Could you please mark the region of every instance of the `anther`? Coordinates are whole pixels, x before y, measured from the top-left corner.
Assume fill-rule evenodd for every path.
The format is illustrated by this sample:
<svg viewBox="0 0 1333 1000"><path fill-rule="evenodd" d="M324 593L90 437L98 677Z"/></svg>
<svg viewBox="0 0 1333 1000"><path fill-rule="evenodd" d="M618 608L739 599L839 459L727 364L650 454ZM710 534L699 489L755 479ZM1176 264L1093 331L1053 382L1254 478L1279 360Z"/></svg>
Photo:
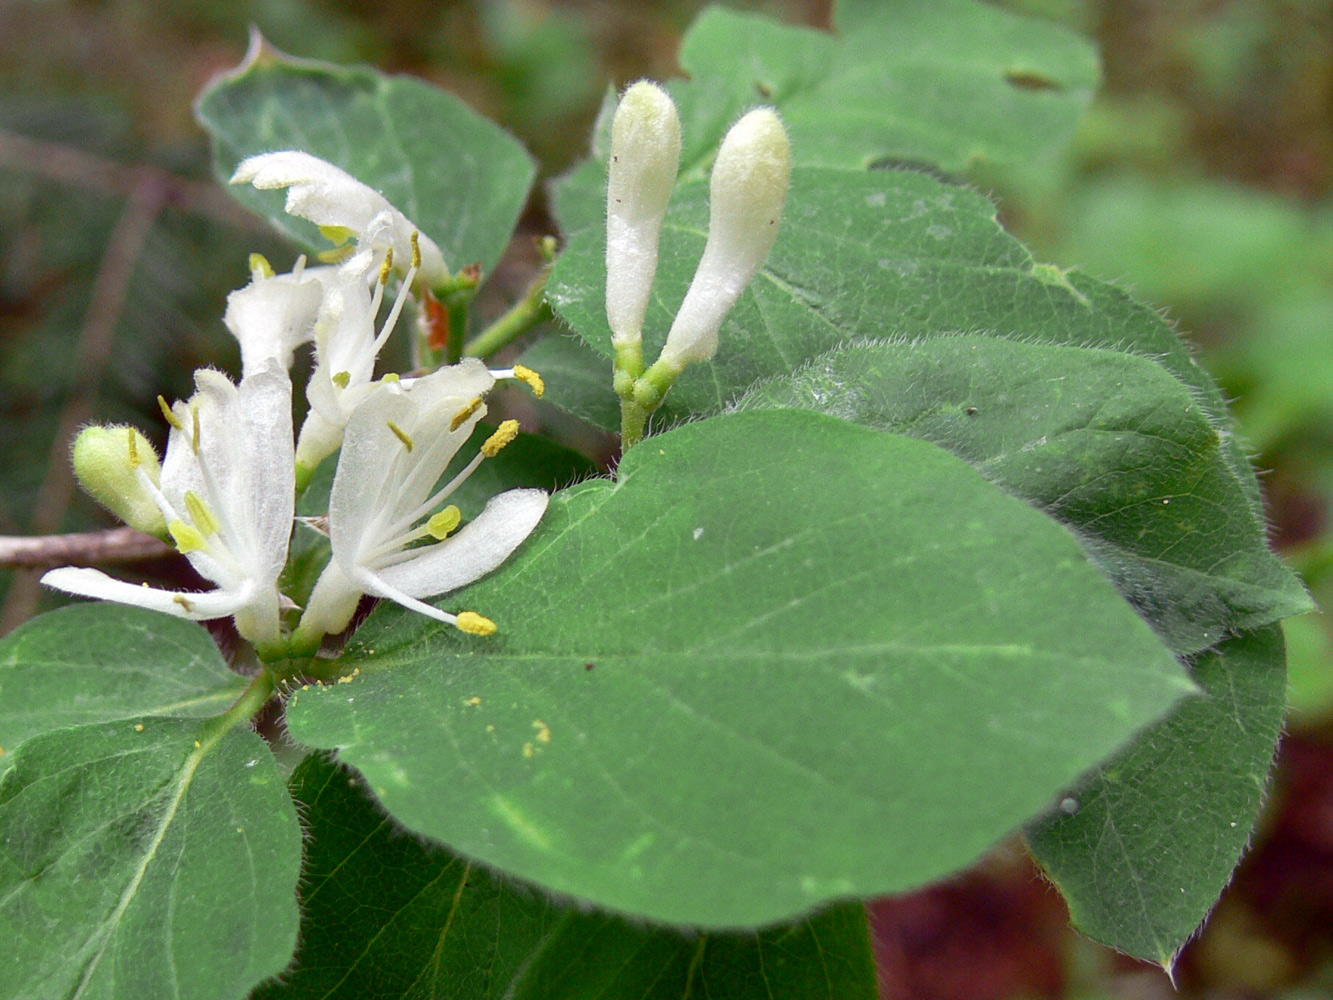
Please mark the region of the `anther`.
<svg viewBox="0 0 1333 1000"><path fill-rule="evenodd" d="M217 534L221 527L220 522L202 498L193 491L186 491L184 498L187 510L193 523L205 537Z"/></svg>
<svg viewBox="0 0 1333 1000"><path fill-rule="evenodd" d="M182 521L176 520L168 523L167 528L173 539L178 550L183 554L208 549L208 544L203 534L196 528Z"/></svg>
<svg viewBox="0 0 1333 1000"><path fill-rule="evenodd" d="M275 276L275 271L265 256L259 253L251 253L249 257L249 267L254 280L271 278Z"/></svg>
<svg viewBox="0 0 1333 1000"><path fill-rule="evenodd" d="M128 452L130 464L132 469L137 469L140 465L135 432L133 428L127 428L128 446Z"/></svg>
<svg viewBox="0 0 1333 1000"><path fill-rule="evenodd" d="M494 634L498 629L496 623L482 615L471 611L463 611L458 614L455 624L458 629L472 635L487 636Z"/></svg>
<svg viewBox="0 0 1333 1000"><path fill-rule="evenodd" d="M340 388L346 389L350 382L350 371L339 371L331 377L331 381Z"/></svg>
<svg viewBox="0 0 1333 1000"><path fill-rule="evenodd" d="M479 410L483 404L483 398L477 397L470 402L452 418L450 426L450 432L455 431Z"/></svg>
<svg viewBox="0 0 1333 1000"><path fill-rule="evenodd" d="M335 245L340 247L348 241L355 234L354 230L347 227L334 225L321 225L319 228L320 232Z"/></svg>
<svg viewBox="0 0 1333 1000"><path fill-rule="evenodd" d="M192 405L191 410L193 428L192 435L192 450L197 455L200 449L200 423L198 407Z"/></svg>
<svg viewBox="0 0 1333 1000"><path fill-rule="evenodd" d="M182 595L175 595L172 600L178 604L187 612L192 612L194 607L193 603L187 599ZM197 740L195 745L198 745Z"/></svg>
<svg viewBox="0 0 1333 1000"><path fill-rule="evenodd" d="M519 428L519 421L511 419L502 422L497 429L481 446L481 452L488 458L493 458L508 444L517 437Z"/></svg>
<svg viewBox="0 0 1333 1000"><path fill-rule="evenodd" d="M163 396L158 395L157 399L160 408L165 420L175 429L183 432L185 429L183 424L179 418L165 400Z"/></svg>
<svg viewBox="0 0 1333 1000"><path fill-rule="evenodd" d="M538 372L521 364L515 364L513 368L514 377L529 386L535 396L539 398L544 395L544 381Z"/></svg>
<svg viewBox="0 0 1333 1000"><path fill-rule="evenodd" d="M413 231L410 236L410 240L412 248L412 267L416 269L420 269L422 262L422 258L419 243L419 232Z"/></svg>
<svg viewBox="0 0 1333 1000"><path fill-rule="evenodd" d="M387 285L392 272L394 255L391 247L386 250L385 258L381 266L379 279L380 285Z"/></svg>
<svg viewBox="0 0 1333 1000"><path fill-rule="evenodd" d="M386 421L387 425L394 434L404 445L410 453L414 449L414 444L413 439L393 421Z"/></svg>
<svg viewBox="0 0 1333 1000"><path fill-rule="evenodd" d="M443 540L461 524L461 511L456 505L450 505L432 516L428 521L426 526L429 534L437 540Z"/></svg>

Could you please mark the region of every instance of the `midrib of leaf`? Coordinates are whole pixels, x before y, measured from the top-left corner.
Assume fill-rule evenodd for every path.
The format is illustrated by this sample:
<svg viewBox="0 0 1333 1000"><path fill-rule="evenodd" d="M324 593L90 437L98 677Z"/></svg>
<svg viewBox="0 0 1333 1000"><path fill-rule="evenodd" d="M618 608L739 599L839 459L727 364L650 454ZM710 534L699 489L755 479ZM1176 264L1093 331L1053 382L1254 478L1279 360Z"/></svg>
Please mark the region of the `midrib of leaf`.
<svg viewBox="0 0 1333 1000"><path fill-rule="evenodd" d="M709 939L708 934L702 934L690 962L687 972L686 984L681 1000L691 1000L697 975L702 963Z"/></svg>
<svg viewBox="0 0 1333 1000"><path fill-rule="evenodd" d="M217 725L187 758L177 779L170 802L144 855L133 876L108 920L103 923L104 931L100 948L90 960L78 985L70 996L70 1000L78 1000L83 996L110 944L121 920L134 898L188 790L199 765L204 758L229 730L230 725Z"/></svg>

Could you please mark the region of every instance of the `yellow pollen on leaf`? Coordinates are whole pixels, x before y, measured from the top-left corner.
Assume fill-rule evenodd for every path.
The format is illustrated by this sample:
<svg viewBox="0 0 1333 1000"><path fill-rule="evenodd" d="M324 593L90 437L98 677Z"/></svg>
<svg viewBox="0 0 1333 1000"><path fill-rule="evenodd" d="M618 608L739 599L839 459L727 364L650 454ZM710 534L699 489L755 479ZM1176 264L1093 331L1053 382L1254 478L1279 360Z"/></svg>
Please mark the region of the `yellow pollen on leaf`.
<svg viewBox="0 0 1333 1000"><path fill-rule="evenodd" d="M342 371L335 374L331 377L331 381L340 388L346 389L350 382L350 371Z"/></svg>
<svg viewBox="0 0 1333 1000"><path fill-rule="evenodd" d="M528 385L535 396L539 398L544 395L544 381L539 373L532 369L517 363L513 368L514 377Z"/></svg>
<svg viewBox="0 0 1333 1000"><path fill-rule="evenodd" d="M413 439L393 421L386 421L387 425L394 434L404 445L410 453L414 449L414 444Z"/></svg>
<svg viewBox="0 0 1333 1000"><path fill-rule="evenodd" d="M457 628L469 634L481 636L488 636L493 634L498 630L498 626L492 620L472 611L463 611L458 614L455 623Z"/></svg>
<svg viewBox="0 0 1333 1000"><path fill-rule="evenodd" d="M275 276L275 272L272 266L265 256L259 253L251 253L249 257L249 267L252 275L264 278L271 278Z"/></svg>
<svg viewBox="0 0 1333 1000"><path fill-rule="evenodd" d="M183 432L185 429L183 424L179 418L165 400L163 396L158 395L157 400L162 413L169 425L178 430Z"/></svg>
<svg viewBox="0 0 1333 1000"><path fill-rule="evenodd" d="M340 247L356 234L353 230L347 227L334 225L319 225L320 233L336 245Z"/></svg>
<svg viewBox="0 0 1333 1000"><path fill-rule="evenodd" d="M410 237L412 249L412 268L421 268L422 258L419 243L419 232L413 231Z"/></svg>
<svg viewBox="0 0 1333 1000"><path fill-rule="evenodd" d="M480 397L476 397L453 417L450 426L451 432L456 430L480 409L484 400Z"/></svg>
<svg viewBox="0 0 1333 1000"><path fill-rule="evenodd" d="M519 421L511 419L502 422L499 427L483 444L481 448L482 453L488 458L493 458L508 444L516 438L519 430Z"/></svg>
<svg viewBox="0 0 1333 1000"><path fill-rule="evenodd" d="M132 468L137 468L140 464L135 433L134 428L127 428L129 461Z"/></svg>
<svg viewBox="0 0 1333 1000"><path fill-rule="evenodd" d="M461 524L461 511L456 505L450 505L432 516L428 521L426 526L430 535L438 540L443 540Z"/></svg>
<svg viewBox="0 0 1333 1000"><path fill-rule="evenodd" d="M388 248L382 265L380 271L379 280L382 285L387 285L392 272L394 255L392 248Z"/></svg>
<svg viewBox="0 0 1333 1000"><path fill-rule="evenodd" d="M195 527L179 520L174 520L167 525L168 529L179 551L184 554L207 549L208 545L205 536Z"/></svg>
<svg viewBox="0 0 1333 1000"><path fill-rule="evenodd" d="M187 510L194 524L205 537L217 534L221 527L220 522L203 499L193 491L187 491L184 498Z"/></svg>

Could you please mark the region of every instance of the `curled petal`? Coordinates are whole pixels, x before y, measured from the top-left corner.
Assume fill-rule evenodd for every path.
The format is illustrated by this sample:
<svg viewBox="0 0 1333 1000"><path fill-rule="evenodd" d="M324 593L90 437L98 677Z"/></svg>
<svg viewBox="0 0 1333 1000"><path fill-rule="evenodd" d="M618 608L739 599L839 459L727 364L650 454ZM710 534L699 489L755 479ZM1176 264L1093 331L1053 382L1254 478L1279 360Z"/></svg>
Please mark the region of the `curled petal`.
<svg viewBox="0 0 1333 1000"><path fill-rule="evenodd" d="M243 587L237 590L219 589L207 592L191 592L171 591L133 584L113 578L96 569L64 567L48 571L41 579L41 584L75 595L137 606L191 620L206 620L230 616L254 600L253 588Z"/></svg>

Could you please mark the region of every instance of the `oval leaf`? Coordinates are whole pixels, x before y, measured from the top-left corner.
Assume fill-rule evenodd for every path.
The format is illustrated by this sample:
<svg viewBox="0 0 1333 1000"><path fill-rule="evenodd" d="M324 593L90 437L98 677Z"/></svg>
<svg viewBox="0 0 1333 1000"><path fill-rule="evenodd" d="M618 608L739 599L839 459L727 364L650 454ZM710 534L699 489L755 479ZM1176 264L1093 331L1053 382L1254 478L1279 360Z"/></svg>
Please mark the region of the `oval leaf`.
<svg viewBox="0 0 1333 1000"><path fill-rule="evenodd" d="M1174 658L1086 558L1066 530L933 445L800 411L734 414L654 437L625 456L618 485L593 481L556 495L543 524L514 561L451 601L498 619L500 634L483 641L383 608L359 632L343 663L361 674L353 683L296 693L287 718L296 739L334 749L365 773L387 808L405 824L518 876L650 919L710 926L751 926L791 916L829 899L908 889L966 865L1193 687Z"/></svg>

